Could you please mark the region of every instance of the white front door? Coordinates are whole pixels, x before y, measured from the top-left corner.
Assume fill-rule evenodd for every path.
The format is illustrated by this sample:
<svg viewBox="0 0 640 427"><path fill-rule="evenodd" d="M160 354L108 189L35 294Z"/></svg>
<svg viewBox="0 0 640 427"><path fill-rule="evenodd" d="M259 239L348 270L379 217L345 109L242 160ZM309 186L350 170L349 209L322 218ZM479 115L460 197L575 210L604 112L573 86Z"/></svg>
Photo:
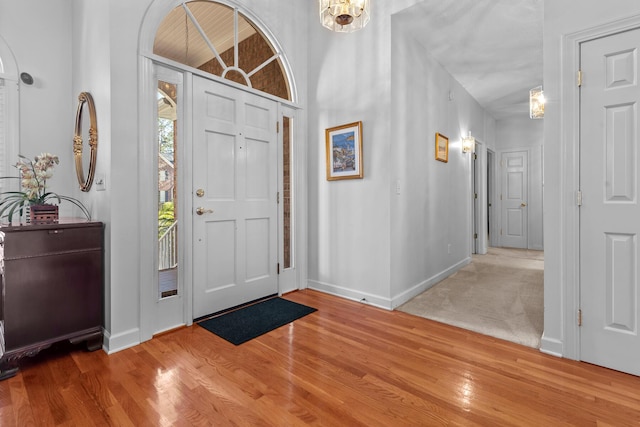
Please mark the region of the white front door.
<svg viewBox="0 0 640 427"><path fill-rule="evenodd" d="M640 151L638 144L638 132L640 93L638 66L638 52L640 48L640 28L583 43L579 52L583 77L580 105L580 184L583 202L580 208L580 306L582 314L582 326L580 330L580 358L585 361L634 374L640 375L640 343L638 318L640 306L640 290L638 286L640 208L638 199Z"/></svg>
<svg viewBox="0 0 640 427"><path fill-rule="evenodd" d="M195 76L193 82L193 188L193 247L194 319L264 297L278 292L277 264L277 129L277 105L274 101Z"/></svg>
<svg viewBox="0 0 640 427"><path fill-rule="evenodd" d="M527 249L528 212L527 202L528 194L528 151L513 151L511 152L503 152L501 157L502 183L502 215L501 238L501 246Z"/></svg>

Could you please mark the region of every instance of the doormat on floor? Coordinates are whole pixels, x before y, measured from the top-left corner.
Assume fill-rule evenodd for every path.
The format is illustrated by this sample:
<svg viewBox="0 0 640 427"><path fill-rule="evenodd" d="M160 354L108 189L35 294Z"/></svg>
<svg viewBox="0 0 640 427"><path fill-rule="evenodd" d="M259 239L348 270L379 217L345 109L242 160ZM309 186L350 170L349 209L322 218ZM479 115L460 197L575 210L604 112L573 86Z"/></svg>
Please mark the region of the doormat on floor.
<svg viewBox="0 0 640 427"><path fill-rule="evenodd" d="M316 311L317 309L276 297L212 318L199 322L198 325L232 343L238 345L257 337Z"/></svg>

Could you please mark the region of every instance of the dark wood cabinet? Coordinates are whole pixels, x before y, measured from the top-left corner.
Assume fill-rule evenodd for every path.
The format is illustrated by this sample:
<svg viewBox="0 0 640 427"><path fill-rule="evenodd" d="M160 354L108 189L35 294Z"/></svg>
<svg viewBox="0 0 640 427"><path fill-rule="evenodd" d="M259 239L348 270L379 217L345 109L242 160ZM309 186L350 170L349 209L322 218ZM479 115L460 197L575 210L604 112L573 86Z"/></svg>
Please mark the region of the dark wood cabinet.
<svg viewBox="0 0 640 427"><path fill-rule="evenodd" d="M104 225L99 222L62 222L55 224L28 225L0 227L0 237L3 255L0 251L1 292L0 297L0 380L17 374L19 361L23 357L33 355L57 342L67 340L76 343L85 341L89 350L101 349L103 334L103 297L104 293L103 256Z"/></svg>

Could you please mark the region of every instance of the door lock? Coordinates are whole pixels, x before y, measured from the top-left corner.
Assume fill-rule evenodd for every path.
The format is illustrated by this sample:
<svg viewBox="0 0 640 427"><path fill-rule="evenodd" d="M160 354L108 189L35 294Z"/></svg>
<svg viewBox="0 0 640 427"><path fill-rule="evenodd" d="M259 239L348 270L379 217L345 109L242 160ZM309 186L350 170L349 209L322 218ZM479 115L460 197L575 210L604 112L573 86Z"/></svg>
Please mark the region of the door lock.
<svg viewBox="0 0 640 427"><path fill-rule="evenodd" d="M213 213L214 211L210 209L204 209L203 207L199 207L196 209L196 213L199 215L203 215L205 213Z"/></svg>
<svg viewBox="0 0 640 427"><path fill-rule="evenodd" d="M525 203L521 203L521 207L525 207L528 205Z"/></svg>
<svg viewBox="0 0 640 427"><path fill-rule="evenodd" d="M205 193L203 189L199 189L196 191L196 195L199 197L203 197Z"/></svg>

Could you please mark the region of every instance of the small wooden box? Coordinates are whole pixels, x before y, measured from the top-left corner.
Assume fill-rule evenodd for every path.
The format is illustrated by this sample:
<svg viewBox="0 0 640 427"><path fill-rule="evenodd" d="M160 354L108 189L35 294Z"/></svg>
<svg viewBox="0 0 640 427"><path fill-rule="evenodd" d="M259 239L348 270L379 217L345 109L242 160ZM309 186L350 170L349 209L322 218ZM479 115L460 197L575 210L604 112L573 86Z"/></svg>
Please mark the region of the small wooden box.
<svg viewBox="0 0 640 427"><path fill-rule="evenodd" d="M33 224L53 224L58 223L59 218L58 207L57 205L51 205L46 204L42 205L30 205L30 222Z"/></svg>

